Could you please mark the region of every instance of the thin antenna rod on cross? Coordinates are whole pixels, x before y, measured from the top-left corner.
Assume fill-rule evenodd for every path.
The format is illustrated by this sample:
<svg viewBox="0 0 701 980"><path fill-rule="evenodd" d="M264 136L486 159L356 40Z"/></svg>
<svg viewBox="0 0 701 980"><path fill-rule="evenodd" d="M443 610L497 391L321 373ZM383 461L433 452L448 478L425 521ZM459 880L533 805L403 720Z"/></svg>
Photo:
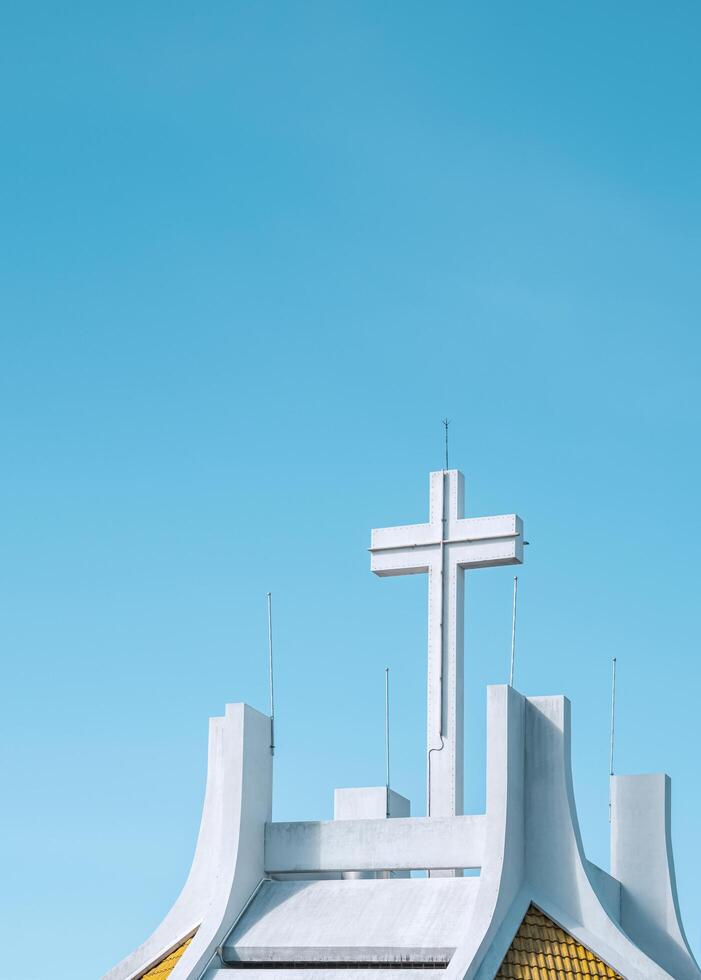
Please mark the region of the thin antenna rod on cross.
<svg viewBox="0 0 701 980"><path fill-rule="evenodd" d="M443 423L445 430L445 470L447 471L449 468L449 440L448 429L450 422L449 418L444 418Z"/></svg>
<svg viewBox="0 0 701 980"><path fill-rule="evenodd" d="M271 755L274 755L275 751L274 724L274 686L273 663L273 643L272 620L272 595L269 591L267 594L268 628L269 662L269 685L270 715L271 721L270 736L271 740L270 745Z"/></svg>
<svg viewBox="0 0 701 980"><path fill-rule="evenodd" d="M611 779L614 773L615 724L616 698L616 681L617 659L615 656L612 660L611 706L610 731L610 755L609 774L610 778L609 783L609 823L611 820L612 801L611 794Z"/></svg>
<svg viewBox="0 0 701 980"><path fill-rule="evenodd" d="M389 817L390 805L389 797L390 789L390 712L389 689L389 672L390 668L386 666L385 671L385 758L386 780L386 816Z"/></svg>
<svg viewBox="0 0 701 980"><path fill-rule="evenodd" d="M512 620L511 651L509 681L509 686L513 687L514 679L516 636L517 603L518 585L518 576L514 576L513 595Z"/></svg>

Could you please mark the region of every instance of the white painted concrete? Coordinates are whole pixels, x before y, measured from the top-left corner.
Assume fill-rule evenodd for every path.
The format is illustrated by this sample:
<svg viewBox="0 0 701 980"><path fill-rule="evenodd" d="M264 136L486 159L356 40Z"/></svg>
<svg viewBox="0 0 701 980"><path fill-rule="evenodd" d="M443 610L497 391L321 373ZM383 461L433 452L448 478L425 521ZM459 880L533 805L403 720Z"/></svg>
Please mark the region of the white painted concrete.
<svg viewBox="0 0 701 980"><path fill-rule="evenodd" d="M273 971L275 980L368 980L368 969L344 968L334 969L316 969L309 971L296 968L290 969L277 968ZM410 969L404 970L395 967L386 970L373 969L369 980L440 980L445 974L445 969ZM241 969L229 968L216 970L208 975L207 980L271 980L271 969L257 969L248 967Z"/></svg>
<svg viewBox="0 0 701 980"><path fill-rule="evenodd" d="M488 687L487 714L487 808L485 844L477 898L472 916L465 922L464 937L446 973L446 980L460 980L475 977L507 920L506 931L511 930L509 942L513 937L522 918L514 908L524 879L525 865L524 776L525 701L510 687ZM494 968L495 973L503 958L503 952Z"/></svg>
<svg viewBox="0 0 701 980"><path fill-rule="evenodd" d="M237 969L224 971L215 949L224 942L224 959L306 963L395 962L452 956L447 969L427 971L446 980L492 980L531 901L628 980L701 980L683 937L671 860L669 784L665 777L616 777L613 784L612 867L620 881L587 861L578 827L571 777L569 701L561 697L525 698L507 686L488 690L487 815L446 818L355 818L385 805L382 787L338 792L337 811L351 818L315 823L270 823L269 719L242 705L228 707L225 719L213 719L205 810L193 869L182 895L165 921L139 950L107 975L110 980L132 980L199 925L195 940L172 974L172 980L231 980ZM265 870L323 873L446 866L481 866L479 877L370 880L265 881ZM294 980L348 980L354 969L294 969ZM392 980L406 971L391 970Z"/></svg>
<svg viewBox="0 0 701 980"><path fill-rule="evenodd" d="M220 815L226 850L221 849L215 875L210 882L211 896L205 917L192 943L171 974L169 980L190 980L202 977L217 949L231 929L264 876L264 832L272 814L272 767L270 718L243 704L227 705L227 717L233 730L229 744L221 747L226 750L222 772L226 789L223 799L225 804Z"/></svg>
<svg viewBox="0 0 701 980"><path fill-rule="evenodd" d="M571 710L569 701L562 697L528 698L526 717L526 775L525 784L527 841L526 846L528 887L534 902L576 938L629 980L660 980L669 976L630 942L596 889L598 878L591 874L591 866L585 857L575 806L571 767Z"/></svg>
<svg viewBox="0 0 701 980"><path fill-rule="evenodd" d="M392 817L410 817L410 802L407 798L384 786L379 787L345 788L337 788L334 793L334 820L353 820Z"/></svg>
<svg viewBox="0 0 701 980"><path fill-rule="evenodd" d="M216 947L225 937L238 914L263 876L264 828L271 814L272 770L270 750L270 719L243 704L227 705L225 717L210 720L208 771L202 819L193 864L184 888L168 915L144 943L105 975L103 980L133 980L178 945L197 928L195 938L171 975L170 980L185 980L201 976Z"/></svg>
<svg viewBox="0 0 701 980"><path fill-rule="evenodd" d="M611 873L621 882L621 924L634 941L678 980L698 980L699 969L689 947L682 924L677 895L671 837L671 780L664 774L613 776L611 783L612 816L611 829Z"/></svg>
<svg viewBox="0 0 701 980"><path fill-rule="evenodd" d="M340 821L272 823L266 829L265 864L267 874L299 872L465 868L480 868L483 859L486 822L482 814L449 818L412 818L344 820Z"/></svg>
<svg viewBox="0 0 701 980"><path fill-rule="evenodd" d="M336 789L334 793L334 820L383 819L410 816L410 801L386 786L380 787L350 788ZM409 871L387 870L380 871L354 870L343 872L342 877L347 880L363 878L392 877L409 877Z"/></svg>
<svg viewBox="0 0 701 980"><path fill-rule="evenodd" d="M465 918L472 910L477 893L477 878L405 879L299 882L266 881L224 945L224 959L254 962L422 962L449 959L460 940Z"/></svg>
<svg viewBox="0 0 701 980"><path fill-rule="evenodd" d="M489 832L482 875L485 893L496 872L500 877L504 902L495 901L486 942L471 960L470 943L474 943L475 922L470 925L465 947L458 950L446 973L446 980L492 980L528 906L532 901L556 922L628 980L669 980L673 976L634 943L618 923L618 886L604 873L594 869L584 855L574 802L571 773L569 701L561 697L524 699L524 764L520 791L513 794L513 826L523 826L523 848L511 854L508 834L506 859L490 847ZM481 909L484 901L479 893L475 909ZM489 729L490 748L497 740ZM490 725L498 720L498 713L490 715ZM507 766L508 781L516 769ZM488 810L488 822L493 814ZM507 798L512 796L509 786Z"/></svg>
<svg viewBox="0 0 701 980"><path fill-rule="evenodd" d="M428 816L443 817L461 814L463 809L464 685L464 570L523 562L523 524L517 515L464 519L464 477L458 470L430 473L430 514L429 523L372 530L371 539L371 570L381 577L428 572L429 599L428 653L427 782Z"/></svg>

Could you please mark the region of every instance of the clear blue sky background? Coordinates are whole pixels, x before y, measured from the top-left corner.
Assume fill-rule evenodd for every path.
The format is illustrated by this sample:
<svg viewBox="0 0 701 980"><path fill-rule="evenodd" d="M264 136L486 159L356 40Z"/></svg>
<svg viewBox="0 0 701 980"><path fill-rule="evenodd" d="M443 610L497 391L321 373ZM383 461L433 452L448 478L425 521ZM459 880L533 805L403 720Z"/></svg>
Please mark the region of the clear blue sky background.
<svg viewBox="0 0 701 980"><path fill-rule="evenodd" d="M275 812L278 818L329 817L333 787L383 782L383 668L394 669L394 786L424 808L425 579L376 580L367 568L370 527L426 519L429 470L442 466L442 416L452 418L452 458L467 474L469 513L521 512L531 544L523 574L517 685L526 693L566 693L573 699L575 786L588 854L608 868L607 782L610 657L620 662L619 770L670 772L674 781L673 829L683 910L691 942L701 947L698 574L701 148L698 4L386 2L53 4L9 1L3 7L0 52L1 110L0 639L3 661L1 854L3 980L40 980L50 960L55 980L93 980L145 937L175 897L190 865L205 779L207 719L231 700L266 707L265 591L275 597L279 711ZM484 687L507 679L512 571L475 572L467 585L467 807L478 811L484 803Z"/></svg>

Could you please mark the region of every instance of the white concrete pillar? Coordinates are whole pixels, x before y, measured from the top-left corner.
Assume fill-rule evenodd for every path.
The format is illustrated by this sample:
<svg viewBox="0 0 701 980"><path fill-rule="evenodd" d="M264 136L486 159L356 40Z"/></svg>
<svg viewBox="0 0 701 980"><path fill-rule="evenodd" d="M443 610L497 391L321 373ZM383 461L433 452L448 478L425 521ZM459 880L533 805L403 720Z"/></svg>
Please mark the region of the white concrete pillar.
<svg viewBox="0 0 701 980"><path fill-rule="evenodd" d="M339 788L334 791L334 820L344 820L378 819L410 816L410 800L384 786L379 787ZM347 880L398 877L410 877L409 872L389 872L351 871L343 873L343 878Z"/></svg>
<svg viewBox="0 0 701 980"><path fill-rule="evenodd" d="M684 933L679 910L671 841L671 781L665 773L611 777L611 873L621 884L621 925L638 945L679 980L698 980L699 973Z"/></svg>

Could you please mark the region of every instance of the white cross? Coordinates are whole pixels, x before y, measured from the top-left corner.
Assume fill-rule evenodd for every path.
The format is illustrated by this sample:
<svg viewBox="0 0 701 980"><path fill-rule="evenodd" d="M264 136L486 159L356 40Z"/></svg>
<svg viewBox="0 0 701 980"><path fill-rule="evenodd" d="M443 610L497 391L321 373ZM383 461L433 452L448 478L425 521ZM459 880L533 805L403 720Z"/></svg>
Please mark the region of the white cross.
<svg viewBox="0 0 701 980"><path fill-rule="evenodd" d="M449 816L461 813L463 804L464 680L464 569L522 563L523 559L523 523L516 514L478 518L464 518L464 477L457 469L430 473L430 523L372 530L371 538L371 570L380 576L428 573L429 585L427 762L427 807L429 816Z"/></svg>

